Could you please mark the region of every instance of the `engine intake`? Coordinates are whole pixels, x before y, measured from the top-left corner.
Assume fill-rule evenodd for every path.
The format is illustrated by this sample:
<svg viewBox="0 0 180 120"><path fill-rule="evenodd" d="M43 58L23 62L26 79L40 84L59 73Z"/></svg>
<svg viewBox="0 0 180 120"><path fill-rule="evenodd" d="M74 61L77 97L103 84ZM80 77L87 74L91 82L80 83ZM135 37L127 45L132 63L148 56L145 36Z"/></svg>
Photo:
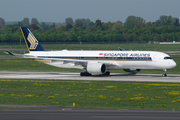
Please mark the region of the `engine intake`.
<svg viewBox="0 0 180 120"><path fill-rule="evenodd" d="M106 73L106 71L107 69L105 64L94 62L88 62L87 67L87 69L86 69L88 73L95 74L102 74Z"/></svg>

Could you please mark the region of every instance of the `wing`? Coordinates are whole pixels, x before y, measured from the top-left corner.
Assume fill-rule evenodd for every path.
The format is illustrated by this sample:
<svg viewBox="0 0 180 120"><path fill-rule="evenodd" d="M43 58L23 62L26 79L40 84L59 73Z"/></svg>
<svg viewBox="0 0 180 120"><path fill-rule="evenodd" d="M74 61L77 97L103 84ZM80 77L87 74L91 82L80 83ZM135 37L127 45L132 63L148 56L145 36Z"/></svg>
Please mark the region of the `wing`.
<svg viewBox="0 0 180 120"><path fill-rule="evenodd" d="M107 62L97 61L85 60L81 60L67 59L61 59L57 58L59 59L53 58L42 58L45 60L51 60L51 63L59 61L63 61L63 64L73 63L75 66L78 65L76 66L80 65L85 68L87 67L88 62L101 63L106 65L108 69L112 69L117 68L119 67L117 63L113 62Z"/></svg>
<svg viewBox="0 0 180 120"><path fill-rule="evenodd" d="M85 68L87 67L88 62L92 62L91 60L79 60L69 59L65 59L61 58L63 59L59 58L43 58L39 57L37 58L36 56L21 54L11 53L10 51L6 50L7 53L12 56L20 58L30 58L35 59L46 60L50 60L51 62L51 63L59 61L63 61L63 64L73 63L75 65L80 65ZM93 62L96 62L101 63L106 65L108 69L112 69L118 67L117 63L109 62L94 61Z"/></svg>

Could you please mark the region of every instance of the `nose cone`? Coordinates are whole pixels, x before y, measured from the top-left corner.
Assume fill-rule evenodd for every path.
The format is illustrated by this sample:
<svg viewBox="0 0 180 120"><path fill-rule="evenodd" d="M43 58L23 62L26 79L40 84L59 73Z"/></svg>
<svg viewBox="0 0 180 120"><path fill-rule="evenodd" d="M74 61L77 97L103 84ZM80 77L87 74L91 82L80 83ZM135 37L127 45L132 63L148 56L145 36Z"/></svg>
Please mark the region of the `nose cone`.
<svg viewBox="0 0 180 120"><path fill-rule="evenodd" d="M175 61L173 61L175 60L171 61L170 66L171 64L172 69L173 68L177 65Z"/></svg>

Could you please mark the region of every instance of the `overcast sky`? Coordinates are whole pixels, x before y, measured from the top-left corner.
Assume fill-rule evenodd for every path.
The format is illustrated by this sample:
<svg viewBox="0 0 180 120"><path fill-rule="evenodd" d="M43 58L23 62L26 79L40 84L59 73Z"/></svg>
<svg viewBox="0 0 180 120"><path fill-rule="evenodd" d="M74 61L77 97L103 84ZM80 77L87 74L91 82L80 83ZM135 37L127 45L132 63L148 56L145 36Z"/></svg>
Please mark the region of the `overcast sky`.
<svg viewBox="0 0 180 120"><path fill-rule="evenodd" d="M109 22L107 21L115 22L119 20L123 22L125 22L126 18L131 15L142 17L147 22L153 22L157 20L162 15L176 17L180 19L180 0L0 0L0 17L4 18L5 21L22 21L25 17L29 18L30 22L33 17L37 18L39 22L65 22L66 18L70 17L74 20L78 18L87 18L94 22L95 22L95 20L99 19L103 22Z"/></svg>

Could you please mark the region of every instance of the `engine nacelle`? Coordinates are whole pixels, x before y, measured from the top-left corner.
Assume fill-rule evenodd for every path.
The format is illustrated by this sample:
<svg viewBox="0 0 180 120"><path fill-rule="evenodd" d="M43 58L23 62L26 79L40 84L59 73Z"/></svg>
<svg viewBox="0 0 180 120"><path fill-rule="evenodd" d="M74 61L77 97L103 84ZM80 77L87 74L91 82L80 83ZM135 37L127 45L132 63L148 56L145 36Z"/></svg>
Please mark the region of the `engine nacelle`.
<svg viewBox="0 0 180 120"><path fill-rule="evenodd" d="M105 64L94 62L88 62L87 67L86 69L88 73L95 74L102 74L106 73L107 68L106 68Z"/></svg>
<svg viewBox="0 0 180 120"><path fill-rule="evenodd" d="M141 71L141 69L137 69L133 70L129 69L122 69L126 72L136 73Z"/></svg>

